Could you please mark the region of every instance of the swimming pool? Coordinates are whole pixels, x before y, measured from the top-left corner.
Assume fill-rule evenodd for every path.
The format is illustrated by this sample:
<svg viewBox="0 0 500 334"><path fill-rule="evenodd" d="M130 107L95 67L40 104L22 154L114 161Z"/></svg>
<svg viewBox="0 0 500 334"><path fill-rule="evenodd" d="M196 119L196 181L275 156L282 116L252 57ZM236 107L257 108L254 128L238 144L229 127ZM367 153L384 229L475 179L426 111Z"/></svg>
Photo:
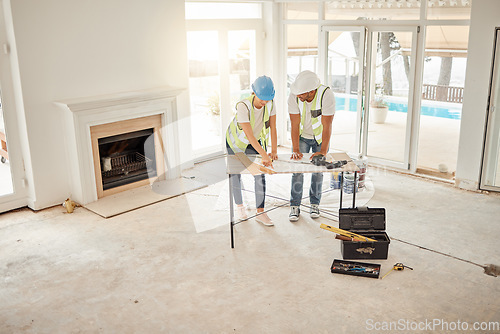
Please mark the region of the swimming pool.
<svg viewBox="0 0 500 334"><path fill-rule="evenodd" d="M460 120L461 119L462 105L457 103L450 103L444 102L423 100L421 107L421 115L437 117ZM339 110L346 110L355 112L357 108L357 96L345 94L335 93L336 109ZM401 98L395 97L385 98L389 106L389 110L406 113L408 110L408 104ZM346 108L346 104L348 104L348 108Z"/></svg>

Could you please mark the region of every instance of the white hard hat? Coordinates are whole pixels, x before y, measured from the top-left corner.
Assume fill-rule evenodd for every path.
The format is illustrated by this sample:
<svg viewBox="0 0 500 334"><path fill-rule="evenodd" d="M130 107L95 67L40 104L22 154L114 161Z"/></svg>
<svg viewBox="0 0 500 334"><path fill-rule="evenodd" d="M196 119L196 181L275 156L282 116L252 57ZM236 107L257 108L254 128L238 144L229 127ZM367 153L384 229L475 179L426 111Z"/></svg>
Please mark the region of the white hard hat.
<svg viewBox="0 0 500 334"><path fill-rule="evenodd" d="M314 72L307 70L300 72L297 76L295 80L290 87L292 94L298 95L312 91L316 89L320 86L320 80Z"/></svg>

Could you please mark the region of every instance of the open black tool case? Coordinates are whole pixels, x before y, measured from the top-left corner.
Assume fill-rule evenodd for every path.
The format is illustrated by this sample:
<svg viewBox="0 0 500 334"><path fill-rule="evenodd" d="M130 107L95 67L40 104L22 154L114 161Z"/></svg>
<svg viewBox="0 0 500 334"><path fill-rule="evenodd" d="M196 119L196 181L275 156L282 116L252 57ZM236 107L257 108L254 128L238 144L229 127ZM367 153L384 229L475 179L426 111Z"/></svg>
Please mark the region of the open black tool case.
<svg viewBox="0 0 500 334"><path fill-rule="evenodd" d="M377 241L341 241L341 252L344 259L387 259L390 240L385 231L386 225L385 208L376 208L361 207L357 208L339 208L339 228L345 230L376 240Z"/></svg>
<svg viewBox="0 0 500 334"><path fill-rule="evenodd" d="M348 275L358 276L374 278L378 278L380 274L380 270L381 266L380 264L375 264L359 262L347 261L336 259L332 262L331 271L332 273L336 273Z"/></svg>

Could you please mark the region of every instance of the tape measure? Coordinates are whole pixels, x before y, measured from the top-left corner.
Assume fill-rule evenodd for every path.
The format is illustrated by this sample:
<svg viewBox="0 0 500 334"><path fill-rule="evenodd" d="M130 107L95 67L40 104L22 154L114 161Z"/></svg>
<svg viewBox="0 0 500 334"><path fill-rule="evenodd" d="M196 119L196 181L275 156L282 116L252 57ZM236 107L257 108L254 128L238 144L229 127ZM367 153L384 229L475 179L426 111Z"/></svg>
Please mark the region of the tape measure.
<svg viewBox="0 0 500 334"><path fill-rule="evenodd" d="M407 268L411 270L413 270L414 269L410 267L405 265L402 263L396 263L391 270L384 275L381 279L383 279L385 277L394 270L400 271L405 269L403 268Z"/></svg>

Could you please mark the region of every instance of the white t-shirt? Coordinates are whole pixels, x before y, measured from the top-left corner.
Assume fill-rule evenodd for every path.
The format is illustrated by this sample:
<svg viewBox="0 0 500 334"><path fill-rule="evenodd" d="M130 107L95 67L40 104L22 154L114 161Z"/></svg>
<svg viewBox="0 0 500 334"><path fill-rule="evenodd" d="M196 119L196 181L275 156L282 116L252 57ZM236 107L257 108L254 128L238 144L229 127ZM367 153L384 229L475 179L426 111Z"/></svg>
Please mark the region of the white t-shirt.
<svg viewBox="0 0 500 334"><path fill-rule="evenodd" d="M335 114L335 100L333 92L330 88L325 91L323 96L321 108L323 116L331 116ZM311 108L312 102L305 102L305 121L303 125L303 131L301 136L308 139L314 139L311 117ZM304 103L298 100L296 95L290 93L288 100L288 108L289 114L300 114L298 103ZM322 97L318 97L319 99Z"/></svg>
<svg viewBox="0 0 500 334"><path fill-rule="evenodd" d="M254 107L255 121L253 129L253 134L258 141L261 130L264 126L263 115L264 117L264 111L265 107L258 109ZM237 112L236 116L238 123L250 123L250 114L246 104L244 103L238 103L236 108ZM274 108L274 103L270 100L266 105L270 111L270 117L277 114Z"/></svg>

